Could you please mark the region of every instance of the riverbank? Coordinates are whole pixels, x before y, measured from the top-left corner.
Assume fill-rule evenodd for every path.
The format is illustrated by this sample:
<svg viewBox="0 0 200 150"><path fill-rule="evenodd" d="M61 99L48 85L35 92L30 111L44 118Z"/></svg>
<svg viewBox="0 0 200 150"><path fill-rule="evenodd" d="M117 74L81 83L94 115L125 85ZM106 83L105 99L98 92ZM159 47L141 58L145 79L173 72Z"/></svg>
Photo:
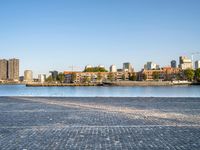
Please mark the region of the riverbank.
<svg viewBox="0 0 200 150"><path fill-rule="evenodd" d="M47 97L0 97L0 137L0 149L85 149L94 149L98 150L105 149L185 149L199 150L200 145L199 139L200 135L200 98L155 98L147 97L135 98L115 97L117 98L105 97L92 98L84 97L66 97L62 98L58 97L53 98Z"/></svg>
<svg viewBox="0 0 200 150"><path fill-rule="evenodd" d="M94 83L27 83L26 86L31 87L48 86L46 87L51 86L165 86L182 85L191 85L194 83L190 82L184 82L180 81L175 82L167 81L115 81L113 82Z"/></svg>
<svg viewBox="0 0 200 150"><path fill-rule="evenodd" d="M77 83L79 84L75 83L77 84L71 83L27 83L26 86L29 87L41 87L39 86L43 87L58 86L101 86L104 84L96 83Z"/></svg>
<svg viewBox="0 0 200 150"><path fill-rule="evenodd" d="M184 81L186 82L179 81L175 82L167 81L119 81L115 82L105 82L104 85L117 86L167 86L182 85L192 85L192 82L190 82Z"/></svg>

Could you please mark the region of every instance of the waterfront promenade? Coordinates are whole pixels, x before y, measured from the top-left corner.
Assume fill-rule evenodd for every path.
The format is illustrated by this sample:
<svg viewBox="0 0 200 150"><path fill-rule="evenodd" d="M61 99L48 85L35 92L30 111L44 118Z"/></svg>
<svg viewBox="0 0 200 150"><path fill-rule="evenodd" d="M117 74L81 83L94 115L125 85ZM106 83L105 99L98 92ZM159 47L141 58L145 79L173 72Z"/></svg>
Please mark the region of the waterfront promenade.
<svg viewBox="0 0 200 150"><path fill-rule="evenodd" d="M123 150L132 149L149 149L158 150L163 149L184 150L188 149L197 150L200 146L200 98L114 98L107 97L85 98L87 97L78 98L74 97L70 98L28 97L0 97L0 150L17 149L23 150L38 149L56 149L60 150L65 149L92 149L119 149Z"/></svg>

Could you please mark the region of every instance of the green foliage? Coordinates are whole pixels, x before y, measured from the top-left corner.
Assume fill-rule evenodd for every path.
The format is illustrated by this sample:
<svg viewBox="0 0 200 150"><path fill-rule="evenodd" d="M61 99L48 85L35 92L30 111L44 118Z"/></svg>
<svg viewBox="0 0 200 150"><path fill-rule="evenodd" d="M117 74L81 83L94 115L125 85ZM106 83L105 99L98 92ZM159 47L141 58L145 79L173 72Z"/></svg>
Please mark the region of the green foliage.
<svg viewBox="0 0 200 150"><path fill-rule="evenodd" d="M114 74L110 72L111 73L109 73L107 78L109 79L107 80L114 81Z"/></svg>
<svg viewBox="0 0 200 150"><path fill-rule="evenodd" d="M99 67L91 67L93 68L88 68L83 71L85 72L108 72L105 68Z"/></svg>
<svg viewBox="0 0 200 150"><path fill-rule="evenodd" d="M155 71L154 71L152 75L153 76L153 80L158 80L159 78L159 73Z"/></svg>
<svg viewBox="0 0 200 150"><path fill-rule="evenodd" d="M86 76L83 78L83 83L87 83L90 82L90 78Z"/></svg>
<svg viewBox="0 0 200 150"><path fill-rule="evenodd" d="M72 73L72 75L71 82L74 83L76 79L76 73Z"/></svg>
<svg viewBox="0 0 200 150"><path fill-rule="evenodd" d="M129 74L129 80L134 81L138 80L137 79L137 77L135 73L131 73L133 74Z"/></svg>
<svg viewBox="0 0 200 150"><path fill-rule="evenodd" d="M184 74L186 79L190 81L192 81L194 78L195 73L193 69L186 69L185 71L184 69Z"/></svg>
<svg viewBox="0 0 200 150"><path fill-rule="evenodd" d="M125 74L122 75L122 80L126 80Z"/></svg>
<svg viewBox="0 0 200 150"><path fill-rule="evenodd" d="M147 75L145 74L143 74L143 80L146 81L147 79Z"/></svg>
<svg viewBox="0 0 200 150"><path fill-rule="evenodd" d="M98 73L97 76L97 80L100 81L102 80L102 76L101 73Z"/></svg>
<svg viewBox="0 0 200 150"><path fill-rule="evenodd" d="M46 79L45 81L48 82L52 82L53 80L52 75L49 75Z"/></svg>
<svg viewBox="0 0 200 150"><path fill-rule="evenodd" d="M57 79L59 82L63 83L65 79L65 77L64 73L59 73Z"/></svg>
<svg viewBox="0 0 200 150"><path fill-rule="evenodd" d="M200 68L199 68L197 69L196 69L195 73L195 77L198 82L200 82Z"/></svg>

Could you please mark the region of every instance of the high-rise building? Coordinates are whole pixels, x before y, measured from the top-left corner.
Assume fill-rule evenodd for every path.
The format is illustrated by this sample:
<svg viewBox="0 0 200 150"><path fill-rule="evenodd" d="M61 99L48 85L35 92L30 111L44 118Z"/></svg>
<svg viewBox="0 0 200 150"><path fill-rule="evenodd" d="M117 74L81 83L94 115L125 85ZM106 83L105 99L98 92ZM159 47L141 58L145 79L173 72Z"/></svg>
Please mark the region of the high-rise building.
<svg viewBox="0 0 200 150"><path fill-rule="evenodd" d="M172 60L171 63L171 68L177 68L177 65L175 60Z"/></svg>
<svg viewBox="0 0 200 150"><path fill-rule="evenodd" d="M184 56L180 56L179 59L179 68L183 69L184 70L189 68L192 69L193 67L192 60Z"/></svg>
<svg viewBox="0 0 200 150"><path fill-rule="evenodd" d="M19 80L19 59L14 59L16 58L12 59L9 59L8 62L8 80L17 81Z"/></svg>
<svg viewBox="0 0 200 150"><path fill-rule="evenodd" d="M147 70L158 70L160 68L159 65L158 65L155 63L151 62L147 62L144 66L144 69Z"/></svg>
<svg viewBox="0 0 200 150"><path fill-rule="evenodd" d="M8 76L8 61L5 59L0 59L0 80L7 80Z"/></svg>
<svg viewBox="0 0 200 150"><path fill-rule="evenodd" d="M133 72L133 68L131 64L128 62L124 63L123 64L123 71L128 72Z"/></svg>
<svg viewBox="0 0 200 150"><path fill-rule="evenodd" d="M39 74L38 76L38 80L40 83L44 83L46 79L46 75L44 74Z"/></svg>
<svg viewBox="0 0 200 150"><path fill-rule="evenodd" d="M117 67L115 65L111 65L110 68L110 72L117 72Z"/></svg>
<svg viewBox="0 0 200 150"><path fill-rule="evenodd" d="M200 68L200 60L196 60L198 61L195 61L195 69L196 69Z"/></svg>
<svg viewBox="0 0 200 150"><path fill-rule="evenodd" d="M56 81L58 76L58 71L50 71L51 75L53 80Z"/></svg>
<svg viewBox="0 0 200 150"><path fill-rule="evenodd" d="M33 72L30 70L25 70L24 73L24 81L27 82L32 82L33 80Z"/></svg>

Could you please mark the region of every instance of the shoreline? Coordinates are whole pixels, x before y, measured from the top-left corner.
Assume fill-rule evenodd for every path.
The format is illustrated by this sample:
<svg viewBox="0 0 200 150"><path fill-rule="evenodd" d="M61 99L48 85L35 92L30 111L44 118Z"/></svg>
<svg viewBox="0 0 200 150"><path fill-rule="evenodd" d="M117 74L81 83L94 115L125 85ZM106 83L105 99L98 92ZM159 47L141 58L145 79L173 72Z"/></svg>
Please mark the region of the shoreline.
<svg viewBox="0 0 200 150"><path fill-rule="evenodd" d="M24 85L28 87L52 87L56 86L58 87L75 86L128 86L145 86L177 86L186 85L184 86L196 85L196 86L200 85L200 83L194 82L182 82L176 81L178 82L164 81L115 81L113 82L94 83L18 83L14 82L6 83L0 83L0 85Z"/></svg>
<svg viewBox="0 0 200 150"><path fill-rule="evenodd" d="M38 87L36 86L40 87L45 86L43 87L58 86L170 86L187 85L200 85L199 83L185 82L176 82L176 83L169 81L118 81L116 82L111 82L95 83L81 83L77 84L69 83L27 83L26 86L29 87Z"/></svg>

